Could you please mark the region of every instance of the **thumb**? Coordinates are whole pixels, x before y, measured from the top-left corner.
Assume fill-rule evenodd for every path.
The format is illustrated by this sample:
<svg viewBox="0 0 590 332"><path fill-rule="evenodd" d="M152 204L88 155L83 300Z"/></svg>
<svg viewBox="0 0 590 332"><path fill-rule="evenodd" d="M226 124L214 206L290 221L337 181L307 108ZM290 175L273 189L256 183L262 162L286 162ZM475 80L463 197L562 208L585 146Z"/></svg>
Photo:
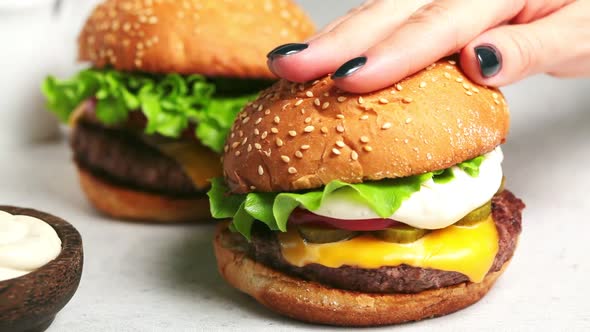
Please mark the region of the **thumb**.
<svg viewBox="0 0 590 332"><path fill-rule="evenodd" d="M572 17L567 7L544 18L528 24L504 25L487 31L469 43L461 52L461 65L466 74L474 81L483 85L498 86L506 85L537 73L558 71L561 65L583 55L583 47L578 47L581 38L579 26L581 22L572 21ZM588 26L588 22L581 25Z"/></svg>

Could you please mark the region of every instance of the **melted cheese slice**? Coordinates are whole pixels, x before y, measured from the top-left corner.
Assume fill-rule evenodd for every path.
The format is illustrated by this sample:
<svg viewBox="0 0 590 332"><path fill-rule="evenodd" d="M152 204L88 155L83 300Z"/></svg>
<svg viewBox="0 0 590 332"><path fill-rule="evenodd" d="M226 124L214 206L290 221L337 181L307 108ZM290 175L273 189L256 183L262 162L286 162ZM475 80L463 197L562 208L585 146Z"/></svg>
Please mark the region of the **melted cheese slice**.
<svg viewBox="0 0 590 332"><path fill-rule="evenodd" d="M369 235L362 235L346 241L324 244L316 244L306 243L300 236L297 231L292 229L288 232L279 234L279 240L283 256L288 263L300 267L314 263L333 268L337 268L345 265L369 269L374 269L384 266L397 266L403 264L417 267L459 272L465 275L473 282L481 282L491 267L498 250L498 236L494 221L490 218L471 226L452 226L431 232L422 238L412 243L406 244L401 244L386 242Z"/></svg>
<svg viewBox="0 0 590 332"><path fill-rule="evenodd" d="M210 187L209 179L222 176L222 168L220 162L220 157L214 152L195 141L172 141L164 143L150 143L161 152L175 160L182 167L184 171L198 189L206 189Z"/></svg>

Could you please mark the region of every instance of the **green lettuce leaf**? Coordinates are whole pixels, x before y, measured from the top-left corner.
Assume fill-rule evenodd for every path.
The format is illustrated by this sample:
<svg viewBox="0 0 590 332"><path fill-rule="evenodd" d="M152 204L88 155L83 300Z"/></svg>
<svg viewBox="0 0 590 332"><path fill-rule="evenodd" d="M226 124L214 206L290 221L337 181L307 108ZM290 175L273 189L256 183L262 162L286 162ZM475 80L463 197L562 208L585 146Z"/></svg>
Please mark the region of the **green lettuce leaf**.
<svg viewBox="0 0 590 332"><path fill-rule="evenodd" d="M215 84L208 81L201 75L182 76L177 74L155 75L143 73L129 73L108 69L85 69L69 80L59 80L50 76L43 83L42 90L47 100L47 108L57 115L61 121L67 122L76 107L87 98L97 99L96 110L97 118L107 126L125 122L128 118L130 112L141 111L147 119L146 134L157 134L177 139L191 123L198 124L194 134L202 143L218 153L222 151L225 139L237 114L246 103L255 98L255 94L232 96L219 96L215 94L216 90Z"/></svg>
<svg viewBox="0 0 590 332"><path fill-rule="evenodd" d="M239 195L228 194L229 190L222 178L212 179L212 186L208 194L210 199L211 213L214 218L224 219L233 218L229 229L239 232L249 240L251 236L251 228L255 220L261 221L268 226L270 230L286 231L289 217L294 209L301 207L310 211L317 210L325 198L337 191L346 191L348 196L368 206L379 216L383 218L389 217L397 211L404 200L408 199L412 194L420 190L421 184L431 179L437 183L446 183L452 180L454 176L451 168L409 177L354 184L350 184L337 180L332 181L322 188L303 192L291 193L259 193L255 192ZM477 177L479 173L479 167L485 157L481 156L456 165L473 177Z"/></svg>

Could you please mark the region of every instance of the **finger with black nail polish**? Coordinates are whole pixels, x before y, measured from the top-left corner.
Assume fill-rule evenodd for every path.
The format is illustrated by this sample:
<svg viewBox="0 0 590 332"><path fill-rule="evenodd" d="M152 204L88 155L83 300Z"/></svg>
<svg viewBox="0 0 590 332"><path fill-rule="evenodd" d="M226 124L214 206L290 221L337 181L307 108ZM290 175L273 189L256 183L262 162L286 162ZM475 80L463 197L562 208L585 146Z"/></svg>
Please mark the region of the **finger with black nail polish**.
<svg viewBox="0 0 590 332"><path fill-rule="evenodd" d="M367 57L362 56L351 59L338 68L332 75L332 79L339 79L347 77L353 74L365 65L367 61Z"/></svg>
<svg viewBox="0 0 590 332"><path fill-rule="evenodd" d="M501 70L502 64L502 58L500 53L493 45L486 44L475 47L474 50L479 66L481 74L485 78L489 78L494 76Z"/></svg>
<svg viewBox="0 0 590 332"><path fill-rule="evenodd" d="M287 43L289 44L284 44L277 47L271 51L267 54L267 58L271 59L277 57L293 55L298 53L308 48L309 45L304 43Z"/></svg>

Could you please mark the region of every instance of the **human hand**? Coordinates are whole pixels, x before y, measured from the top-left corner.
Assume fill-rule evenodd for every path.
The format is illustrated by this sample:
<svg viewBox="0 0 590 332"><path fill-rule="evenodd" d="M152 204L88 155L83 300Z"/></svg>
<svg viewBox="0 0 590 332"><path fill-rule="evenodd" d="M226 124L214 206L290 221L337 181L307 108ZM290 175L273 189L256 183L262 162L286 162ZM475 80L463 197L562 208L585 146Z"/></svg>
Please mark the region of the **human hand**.
<svg viewBox="0 0 590 332"><path fill-rule="evenodd" d="M304 44L288 44L280 46L269 53L268 62L270 69L277 75L296 82L308 81L330 73L339 88L352 92L363 93L379 89L390 85L447 55L459 52L461 65L466 74L477 83L493 86L502 86L536 73L545 72L555 76L566 77L590 75L590 0L433 0L370 0L328 26Z"/></svg>

